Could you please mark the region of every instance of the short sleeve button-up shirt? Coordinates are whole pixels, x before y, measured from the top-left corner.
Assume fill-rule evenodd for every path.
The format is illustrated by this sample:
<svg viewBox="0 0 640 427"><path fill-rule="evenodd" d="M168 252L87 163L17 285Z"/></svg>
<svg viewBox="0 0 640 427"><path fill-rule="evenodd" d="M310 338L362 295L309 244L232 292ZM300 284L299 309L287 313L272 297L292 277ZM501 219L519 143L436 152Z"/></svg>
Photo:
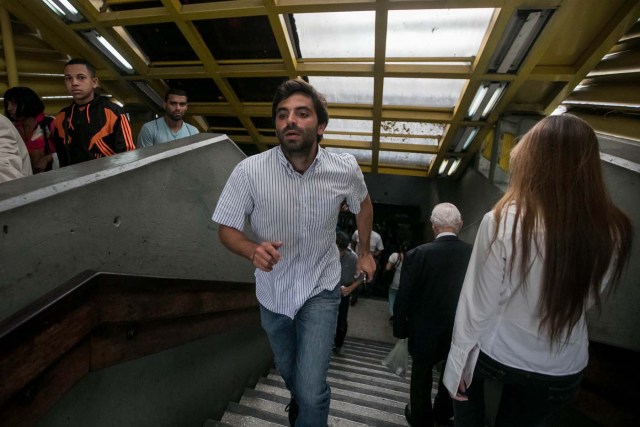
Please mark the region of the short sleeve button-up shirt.
<svg viewBox="0 0 640 427"><path fill-rule="evenodd" d="M246 217L259 241L282 241L283 245L279 248L282 258L269 273L256 269L256 290L258 301L268 310L293 318L300 307L310 298L325 290L333 290L340 281L340 267L338 250L335 244L335 230L341 203L345 200L352 213L359 214L361 202L365 199L367 192L362 173L354 157L349 154L331 153L320 147L314 161L303 175L295 171L278 146L265 152L245 159L236 166L222 192L212 219L219 223L239 230L243 229Z"/></svg>

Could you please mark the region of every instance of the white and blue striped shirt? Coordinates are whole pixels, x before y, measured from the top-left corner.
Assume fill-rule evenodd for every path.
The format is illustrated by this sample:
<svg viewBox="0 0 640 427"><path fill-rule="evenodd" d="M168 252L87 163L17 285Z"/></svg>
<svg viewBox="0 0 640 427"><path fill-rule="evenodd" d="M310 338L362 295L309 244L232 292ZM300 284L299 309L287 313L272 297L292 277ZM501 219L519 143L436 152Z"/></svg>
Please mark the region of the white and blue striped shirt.
<svg viewBox="0 0 640 427"><path fill-rule="evenodd" d="M247 217L259 241L282 241L283 245L279 248L282 258L273 268L272 272L255 271L257 300L268 310L294 318L296 313L308 299L325 290L335 289L340 279L339 253L335 241L335 229L341 203L346 200L352 213L359 214L361 202L367 197L367 190L362 173L353 155L331 153L320 147L314 161L303 175L295 171L278 146L263 153L249 157L237 165L228 180L219 199L212 219L219 223L242 231Z"/></svg>

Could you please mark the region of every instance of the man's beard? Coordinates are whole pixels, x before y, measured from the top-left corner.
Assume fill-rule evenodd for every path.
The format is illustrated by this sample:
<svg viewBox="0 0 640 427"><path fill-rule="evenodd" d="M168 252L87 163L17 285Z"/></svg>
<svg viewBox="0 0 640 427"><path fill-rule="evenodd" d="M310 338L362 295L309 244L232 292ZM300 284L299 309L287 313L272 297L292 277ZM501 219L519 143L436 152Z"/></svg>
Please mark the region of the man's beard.
<svg viewBox="0 0 640 427"><path fill-rule="evenodd" d="M174 121L178 121L182 120L182 114L175 113L173 114L167 114L167 115L170 119Z"/></svg>
<svg viewBox="0 0 640 427"><path fill-rule="evenodd" d="M309 154L317 141L317 131L313 129L302 129L296 126L288 126L276 132L282 151L289 155L305 155ZM284 134L290 130L294 130L300 134L300 140L295 143L287 142Z"/></svg>

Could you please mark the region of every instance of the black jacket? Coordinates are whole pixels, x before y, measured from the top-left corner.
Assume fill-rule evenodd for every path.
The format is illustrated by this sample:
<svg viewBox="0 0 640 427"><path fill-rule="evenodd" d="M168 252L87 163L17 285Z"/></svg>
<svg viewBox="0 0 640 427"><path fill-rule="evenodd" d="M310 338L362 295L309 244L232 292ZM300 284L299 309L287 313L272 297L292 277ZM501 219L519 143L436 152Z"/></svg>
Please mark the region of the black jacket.
<svg viewBox="0 0 640 427"><path fill-rule="evenodd" d="M430 243L422 245L408 252L403 263L399 288L394 305L394 336L401 338L409 338L409 351L412 357L437 361L445 358L449 350L455 314L460 293L473 246L460 240L455 236L445 235Z"/></svg>
<svg viewBox="0 0 640 427"><path fill-rule="evenodd" d="M60 111L55 119L54 140L61 167L136 149L128 120L122 109L102 96L97 96L85 106L74 103Z"/></svg>

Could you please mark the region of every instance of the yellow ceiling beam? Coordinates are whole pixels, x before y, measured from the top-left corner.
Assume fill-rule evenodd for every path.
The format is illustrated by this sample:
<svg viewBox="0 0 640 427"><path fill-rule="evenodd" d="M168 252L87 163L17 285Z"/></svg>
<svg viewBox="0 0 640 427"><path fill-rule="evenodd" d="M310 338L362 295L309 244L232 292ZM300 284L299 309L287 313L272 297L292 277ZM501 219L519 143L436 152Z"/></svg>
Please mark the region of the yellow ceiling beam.
<svg viewBox="0 0 640 427"><path fill-rule="evenodd" d="M213 55L192 22L185 21L179 12L183 7L179 0L162 0L163 5L167 8L174 18L176 24L210 75L233 110L236 116L247 130L247 131L261 151L267 148L260 142L261 137L249 117L245 116L241 103L232 89L226 80L221 78L217 73L219 67Z"/></svg>
<svg viewBox="0 0 640 427"><path fill-rule="evenodd" d="M294 44L290 38L288 27L286 22L287 16L276 13L274 0L264 0L264 5L268 14L268 19L285 67L289 80L297 77L296 71L297 65L297 58L295 52Z"/></svg>
<svg viewBox="0 0 640 427"><path fill-rule="evenodd" d="M372 154L371 159L372 173L377 173L379 159L380 141L380 126L382 119L384 78L386 49L386 41L388 18L388 13L387 9L388 5L388 1L378 1L376 5L375 23L374 72L372 119L373 123L371 149Z"/></svg>

